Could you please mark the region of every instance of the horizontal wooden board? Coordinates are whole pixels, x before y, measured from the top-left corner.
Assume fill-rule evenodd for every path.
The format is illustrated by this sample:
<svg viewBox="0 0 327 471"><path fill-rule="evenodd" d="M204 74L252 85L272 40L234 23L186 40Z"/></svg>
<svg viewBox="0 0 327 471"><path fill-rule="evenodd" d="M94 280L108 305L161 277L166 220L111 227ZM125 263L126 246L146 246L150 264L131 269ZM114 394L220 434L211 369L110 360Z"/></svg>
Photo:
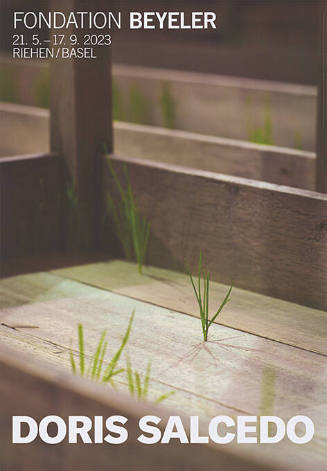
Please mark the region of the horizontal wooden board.
<svg viewBox="0 0 327 471"><path fill-rule="evenodd" d="M115 152L118 155L171 164L175 164L199 169L290 186L311 190L315 190L315 165L316 161L314 153L270 146L264 146L239 140L235 140L223 138L206 136L193 133L132 124L120 122L116 122L114 126Z"/></svg>
<svg viewBox="0 0 327 471"><path fill-rule="evenodd" d="M327 333L327 316L325 312L243 290L233 287L231 301L216 320L219 324L311 351L327 355L326 337ZM136 264L130 262L117 260L69 267L52 271L57 275L121 294L170 309L199 317L199 310L188 275L180 273L153 267L144 267L142 275L138 273ZM210 287L210 314L214 312L223 300L229 287L212 281Z"/></svg>
<svg viewBox="0 0 327 471"><path fill-rule="evenodd" d="M115 158L115 167L120 171L127 166L136 200L142 212L151 221L151 235L148 254L148 263L155 266L183 270L188 265L195 272L201 249L203 253L204 265L214 280L267 295L325 310L327 309L327 293L325 289L327 278L327 195L245 179L164 164L151 163L135 159ZM114 183L108 180L107 189L114 188ZM103 241L110 240L108 235Z"/></svg>
<svg viewBox="0 0 327 471"><path fill-rule="evenodd" d="M150 383L150 397L154 399L159 391L173 389L177 392L167 401L166 406L185 415L199 415L205 424L210 418L221 413L232 415L277 415L286 418L303 412L316 420L316 437L308 446L295 448L286 442L268 447L233 447L229 450L261 462L259 469L268 462L277 469L307 469L309 463L319 470L325 460L326 432L325 428L326 412L326 357L284 345L218 325L212 325L209 342L205 345L201 342L201 330L197 319L68 280L46 273L1 279L0 341L21 351L29 362L19 369L19 354L13 350L12 357L0 362L2 378L0 391L1 399L6 399L6 410L2 411L1 434L8 434L8 409L14 413L41 417L53 412L65 417L78 411L84 415L109 415L119 412L132 418L157 411L154 406L132 403L122 393L118 397L106 389L100 390L69 376L56 368L68 369L68 351L70 347L77 348L77 323L83 323L85 334L85 351L88 360L94 351L102 330L107 329L109 342L106 360L117 349L133 308L136 312L128 349L134 368L141 372L145 369L148 359L152 358L152 379ZM30 356L46 362L46 370L34 372ZM66 391L74 386L86 400L81 404ZM165 458L177 466L176 458L170 449ZM149 452L140 455L140 463L150 458ZM28 447L22 451L25 458L33 449ZM83 451L79 450L72 458L83 456ZM89 459L93 456L92 447L88 447ZM39 451L46 453L44 445ZM102 464L100 452L98 464ZM248 469L256 469L255 463ZM88 405L88 399L94 406Z"/></svg>
<svg viewBox="0 0 327 471"><path fill-rule="evenodd" d="M248 178L313 190L315 186L315 154L311 152L300 151L272 146L263 146L243 141L200 135L193 133L120 122L114 122L114 136L115 152L119 155L144 159L152 161L174 164ZM3 125L0 132L1 143L0 156L16 155L39 151L49 152L49 112L36 108L5 104L0 104L0 118ZM20 139L12 139L13 129Z"/></svg>
<svg viewBox="0 0 327 471"><path fill-rule="evenodd" d="M173 111L174 118L172 124L175 128L210 135L247 140L251 140L253 134L259 129L270 129L266 119L271 122L273 144L315 150L316 94L316 87L207 74L121 65L115 65L113 69L114 87L114 106L116 119L160 126L167 125L164 108L169 100L169 109ZM16 85L16 99L19 103L40 106L40 93L47 88L47 69L44 63L26 61L13 64L5 58L1 58L0 63L3 69L13 76L12 80ZM29 87L25 86L27 80L31 83Z"/></svg>

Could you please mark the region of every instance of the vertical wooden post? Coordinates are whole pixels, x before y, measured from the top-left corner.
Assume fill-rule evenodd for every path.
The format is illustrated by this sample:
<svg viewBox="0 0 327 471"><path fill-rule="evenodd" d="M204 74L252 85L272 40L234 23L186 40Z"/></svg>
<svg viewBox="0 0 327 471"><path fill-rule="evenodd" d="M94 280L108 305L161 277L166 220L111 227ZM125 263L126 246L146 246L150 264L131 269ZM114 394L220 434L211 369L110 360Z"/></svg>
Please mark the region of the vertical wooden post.
<svg viewBox="0 0 327 471"><path fill-rule="evenodd" d="M320 49L318 87L317 116L317 138L316 149L317 153L316 176L316 189L320 192L327 193L327 0L320 0L320 9L319 13L320 21Z"/></svg>
<svg viewBox="0 0 327 471"><path fill-rule="evenodd" d="M78 203L74 210L78 212L78 224L74 231L79 233L74 238L75 249L91 249L96 247L97 241L97 231L99 226L101 189L100 160L106 145L108 152L112 152L111 78L110 46L93 47L97 59L53 59L51 65L51 150L62 155L65 160L71 181L71 188ZM108 11L109 2L105 0L98 0L94 3L81 0L54 0L52 4L52 10L63 12L93 10ZM85 30L76 30L72 28L59 32L65 35L65 47L69 48L69 38L71 34L76 34L79 42L78 47L82 47L85 33L99 33L99 29L95 31ZM51 33L58 34L58 30Z"/></svg>

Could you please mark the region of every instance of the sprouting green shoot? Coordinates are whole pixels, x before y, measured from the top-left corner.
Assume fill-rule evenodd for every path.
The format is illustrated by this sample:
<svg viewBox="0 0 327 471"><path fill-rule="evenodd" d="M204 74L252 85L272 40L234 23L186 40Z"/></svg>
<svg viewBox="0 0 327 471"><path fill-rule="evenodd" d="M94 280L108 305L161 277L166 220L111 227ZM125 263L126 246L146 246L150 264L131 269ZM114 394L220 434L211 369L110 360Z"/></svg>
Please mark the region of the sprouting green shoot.
<svg viewBox="0 0 327 471"><path fill-rule="evenodd" d="M107 194L107 202L109 214L111 215L116 234L122 246L125 255L127 259L133 259L137 262L139 274L141 273L145 261L150 232L150 224L145 217L140 212L135 201L126 165L124 168L126 183L126 188L123 187L113 167L110 159L108 159L109 169L114 181L116 187L118 191L118 198L114 199L110 193Z"/></svg>
<svg viewBox="0 0 327 471"><path fill-rule="evenodd" d="M191 283L199 306L200 316L201 322L204 341L207 341L209 328L219 315L224 307L230 300L230 296L232 289L232 285L229 289L223 301L216 312L210 320L209 317L209 293L210 273L203 273L202 268L202 251L200 251L199 261L198 268L198 279L197 288L192 277L191 273L189 274ZM201 278L203 278L202 285L201 287Z"/></svg>
<svg viewBox="0 0 327 471"><path fill-rule="evenodd" d="M95 352L92 357L87 369L86 368L86 361L84 337L84 330L82 324L78 324L78 334L79 356L79 374L97 381L99 380L104 383L109 383L114 386L113 378L125 370L122 368L118 368L117 366L122 353L129 339L130 334L135 312L133 311L130 318L128 326L121 343L118 349L113 356L109 363L105 367L104 362L105 354L107 350L108 343L106 340L107 333L105 329L101 335ZM78 369L75 360L73 351L69 350L72 372L76 374Z"/></svg>
<svg viewBox="0 0 327 471"><path fill-rule="evenodd" d="M146 400L148 396L151 371L151 359L148 363L144 378L143 385L142 383L141 374L137 371L132 369L131 363L129 357L127 357L126 362L126 372L128 384L128 388L131 395L136 397L140 400ZM158 397L154 402L159 403L166 399L175 393L173 390Z"/></svg>
<svg viewBox="0 0 327 471"><path fill-rule="evenodd" d="M147 99L141 91L136 84L132 84L129 91L129 100L130 104L129 115L129 121L139 124L147 124L149 121L149 104Z"/></svg>
<svg viewBox="0 0 327 471"><path fill-rule="evenodd" d="M174 97L171 91L171 87L169 83L165 82L162 87L160 99L161 108L162 114L163 124L166 128L173 129L175 128L176 114Z"/></svg>
<svg viewBox="0 0 327 471"><path fill-rule="evenodd" d="M265 107L264 112L264 121L263 126L254 128L250 127L249 132L249 140L254 143L266 145L273 145L272 128L272 123L271 108L268 99L266 99ZM247 103L252 103L248 98Z"/></svg>

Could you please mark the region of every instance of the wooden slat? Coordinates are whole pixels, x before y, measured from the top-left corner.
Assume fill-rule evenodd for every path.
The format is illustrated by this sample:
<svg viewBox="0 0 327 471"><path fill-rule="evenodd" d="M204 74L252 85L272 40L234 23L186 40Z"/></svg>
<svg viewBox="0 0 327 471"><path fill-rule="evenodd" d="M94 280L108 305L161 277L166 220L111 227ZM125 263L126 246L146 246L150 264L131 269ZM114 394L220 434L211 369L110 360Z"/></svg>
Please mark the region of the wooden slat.
<svg viewBox="0 0 327 471"><path fill-rule="evenodd" d="M65 245L64 214L64 171L62 160L52 155L31 155L17 158L13 157L0 159L0 189L1 193L0 220L1 237L0 242L0 274L4 271L4 262L12 257L16 257L28 254L34 254L63 249Z"/></svg>
<svg viewBox="0 0 327 471"><path fill-rule="evenodd" d="M140 113L145 124L160 126L164 125L162 102L163 85L168 83L173 101L176 128L200 133L237 139L249 140L253 131L257 128L264 128L265 110L268 105L271 115L273 144L291 147L301 147L307 150L315 150L316 87L219 75L150 68L128 65L114 64L113 75L115 86L116 111L118 118L127 121L134 119L131 112L133 106L131 96L136 91L141 96L144 109ZM3 57L0 60L2 68L15 76L17 83L17 102L36 106L35 91L47 71L44 62L21 61L14 63ZM30 82L31 87L25 87L26 79Z"/></svg>
<svg viewBox="0 0 327 471"><path fill-rule="evenodd" d="M168 163L265 181L312 190L315 188L315 153L299 151L271 146L262 146L247 142L207 136L186 132L120 122L114 122L114 131L115 150L118 155L123 155L134 158L140 158L152 161ZM0 131L0 136L3 147L1 151L3 155L21 154L31 150L48 151L49 127L49 113L45 110L15 105L0 104L0 118L3 125ZM13 140L9 131L14 128L20 140Z"/></svg>
<svg viewBox="0 0 327 471"><path fill-rule="evenodd" d="M327 333L327 316L325 312L235 288L232 292L232 300L217 319L217 323L314 352L327 355L326 337ZM64 268L53 271L54 274L114 292L180 312L199 317L198 306L188 277L180 273L153 267L145 267L141 276L138 272L136 265L130 262L115 260L110 261ZM210 312L214 312L216 306L220 305L229 287L212 281L210 287Z"/></svg>
<svg viewBox="0 0 327 471"><path fill-rule="evenodd" d="M278 469L307 469L309 463L319 469L325 459L326 432L324 425L326 394L326 357L303 351L214 324L207 345L201 344L201 328L196 319L100 290L44 273L7 279L0 282L2 305L0 313L1 323L7 324L0 329L1 339L11 337L11 346L17 345L27 355L28 350L47 361L46 373L34 375L32 379L25 371L31 372L31 362L24 366L25 373L15 380L17 366L12 355L10 365L16 367L14 371L1 363L1 399L6 401L6 411L38 417L52 413L64 416L76 413L87 415L107 415L109 409L132 417L145 415L143 405L129 404L121 393L122 404L107 390L87 389L89 400L96 403L105 396L107 401L101 404L103 410L91 408L87 401L81 405L74 397L75 407L66 391L67 386L76 384L83 395L85 390L78 378L70 378L56 368L55 364L62 365L64 352L70 347L72 338L76 340L77 322L83 322L86 335L85 353L90 356L95 348L102 330L107 328L109 339L107 359L118 346L132 310L137 310L128 350L136 369L143 371L150 356L152 360L151 394L163 387L176 390L176 394L166 404L183 414L198 415L205 421L223 411L230 415L272 413L285 418L301 413L320 418L317 422L315 439L305 447L296 447L296 454L288 441L269 447L236 448L238 454L251 453L253 459L262 460L259 469L268 462ZM7 412L2 411L2 434L9 428ZM150 451L146 449L139 459L145 470ZM170 447L166 459L171 460L176 469L180 469ZM155 413L155 406L145 406L148 413ZM184 448L183 459L187 460L188 449ZM39 327L33 330L25 327L32 324ZM51 387L44 389L50 378ZM31 446L27 448L32 454L35 449ZM193 469L185 460L188 469ZM92 447L87 447L89 454Z"/></svg>
<svg viewBox="0 0 327 471"><path fill-rule="evenodd" d="M127 165L136 199L142 211L151 223L151 234L148 257L148 264L179 270L189 264L195 272L201 248L204 256L204 265L214 280L267 295L322 309L327 309L326 277L327 253L326 235L327 225L327 196L321 194L218 174L169 165L152 163L135 159L117 158L116 169L122 169L122 163Z"/></svg>
<svg viewBox="0 0 327 471"><path fill-rule="evenodd" d="M272 146L264 146L251 143L223 138L206 136L188 132L168 130L149 126L144 126L120 122L116 122L114 127L115 149L115 154L124 156L171 164L175 164L199 169L290 186L311 190L315 190L315 154L313 153Z"/></svg>
<svg viewBox="0 0 327 471"><path fill-rule="evenodd" d="M268 109L272 132L272 140L274 144L295 148L299 146L306 150L315 150L315 130L316 88L265 81L174 71L121 65L116 67L114 77L121 113L125 121L133 120L131 98L132 91L136 89L143 98L143 124L153 124L161 127L164 122L162 100L164 86L168 84L175 116L174 128L210 135L247 140L251 140L251 134L256 129L264 129Z"/></svg>

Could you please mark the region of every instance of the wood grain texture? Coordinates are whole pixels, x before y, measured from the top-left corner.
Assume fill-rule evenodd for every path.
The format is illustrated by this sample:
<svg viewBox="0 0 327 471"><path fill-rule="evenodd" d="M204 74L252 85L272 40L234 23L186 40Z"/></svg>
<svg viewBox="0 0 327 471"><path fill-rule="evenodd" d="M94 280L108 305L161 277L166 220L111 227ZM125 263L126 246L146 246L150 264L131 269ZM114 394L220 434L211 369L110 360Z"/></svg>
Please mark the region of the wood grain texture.
<svg viewBox="0 0 327 471"><path fill-rule="evenodd" d="M114 126L115 152L118 155L171 164L175 164L199 169L290 186L311 190L315 190L315 154L313 153L272 146L264 146L244 141L215 137L206 136L193 133L120 122L116 122Z"/></svg>
<svg viewBox="0 0 327 471"><path fill-rule="evenodd" d="M162 107L162 99L163 87L168 83L174 102L175 118L175 128L199 133L238 139L249 140L253 129L264 127L265 109L267 103L271 111L273 144L291 147L301 147L307 150L315 150L316 87L219 75L177 71L116 64L113 67L113 75L117 103L119 103L118 116L125 121L133 119L131 96L135 88L142 96L147 109L143 114L144 120L143 124L162 126L164 122ZM28 61L16 63L8 63L8 59L1 57L0 63L4 70L12 71L17 79L17 102L36 106L35 94L33 93L46 69L45 63ZM27 77L32 87L24 86Z"/></svg>
<svg viewBox="0 0 327 471"><path fill-rule="evenodd" d="M134 193L141 210L151 223L151 234L148 257L149 264L166 268L179 269L189 265L195 272L201 248L204 258L204 265L214 280L274 297L325 310L327 306L326 280L327 252L326 238L327 224L327 197L321 194L208 172L126 158L115 158L117 171L127 164Z"/></svg>
<svg viewBox="0 0 327 471"><path fill-rule="evenodd" d="M246 140L251 140L252 133L257 129L265 127L265 121L268 111L272 128L272 140L274 144L294 148L299 146L306 150L315 151L315 130L316 88L296 85L212 75L119 65L114 70L114 78L124 121L131 121L131 94L136 88L143 97L146 109L142 123L163 126L165 122L162 102L164 94L164 87L168 86L172 100L175 117L174 128L210 135Z"/></svg>
<svg viewBox="0 0 327 471"><path fill-rule="evenodd" d="M312 190L315 188L315 154L311 152L300 151L270 146L263 146L243 141L200 135L193 133L120 122L114 122L113 130L115 144L115 152L119 155L153 161L179 165L280 184ZM38 150L48 152L49 148L49 114L46 110L9 104L0 104L0 118L3 125L0 131L1 143L0 155L6 156L21 154ZM11 132L13 128L20 138L13 141Z"/></svg>
<svg viewBox="0 0 327 471"><path fill-rule="evenodd" d="M53 155L36 155L17 158L12 157L0 159L0 189L1 193L0 220L1 235L0 242L0 272L3 273L6 260L28 254L39 254L64 248L64 209L63 205L64 183L64 168L61 159Z"/></svg>
<svg viewBox="0 0 327 471"><path fill-rule="evenodd" d="M97 234L99 211L99 184L100 158L106 146L109 152L112 150L111 77L110 48L98 47L93 48L96 58L81 60L75 59L71 60L61 59L52 62L50 67L51 81L50 134L51 150L63 156L71 179L71 186L78 201L78 207L79 215L74 244L81 249L94 248L97 240ZM78 11L83 10L83 0L61 0L54 2L54 8L58 9L66 14L74 10ZM90 11L97 11L107 7L107 1L99 0L96 7L92 7ZM77 29L70 27L66 34L76 34L80 41L82 33Z"/></svg>
<svg viewBox="0 0 327 471"><path fill-rule="evenodd" d="M234 287L231 295L232 300L216 320L216 323L310 351L327 355L326 337L327 333L327 316L325 312L243 290ZM117 260L64 268L53 271L54 274L127 296L170 309L199 317L198 306L188 276L180 273L153 267L144 267L143 274L139 274L134 263ZM210 313L215 312L215 308L220 305L229 287L212 281L210 287Z"/></svg>
<svg viewBox="0 0 327 471"><path fill-rule="evenodd" d="M133 403L121 393L117 396L111 390L96 388L64 373L68 366L68 351L72 339L76 339L77 322L83 323L86 336L85 353L91 357L103 329L107 329L109 338L107 360L118 347L132 309L136 311L128 352L136 369L143 372L150 356L152 360L152 379L150 385L150 398L155 397L157 392L174 388L176 392L165 405L183 415L199 415L205 425L211 417L224 413L233 416L247 414L271 413L286 418L301 413L307 414L316 421L316 438L306 447L295 447L287 442L271 446L218 448L220 452L229 450L236 458L243 455L245 470L247 456L253 456L252 470L257 468L255 462L260 462L258 470L270 463L273 469L308 469L309 463L319 470L324 470L326 442L326 357L284 345L218 325L213 325L209 341L205 346L201 341L201 330L197 319L58 277L50 274L42 273L16 277L1 281L0 337L2 343L16 349L5 363L1 360L1 399L6 401L6 410L2 412L1 429L4 444L8 442L8 409L13 414L40 417L52 413L64 416L77 414L90 415L108 415L120 413L132 418L129 424L133 438L135 418L149 413L156 414L156 408L149 404ZM70 449L64 444L62 453L54 453L51 457L57 466L59 458L62 470L71 460L86 459L85 467L92 458L98 469L102 468L108 447L95 447L98 457L93 457L93 446ZM163 449L159 446L140 449L133 469L147 469L149 459L154 459ZM15 459L37 459L48 450L38 442L34 446L22 447L22 454L16 453ZM129 446L110 449L112 460L124 468L128 462ZM182 469L171 447L164 449L163 469ZM188 464L190 449L184 446L181 457L188 469L192 469L192 463ZM45 363L45 369L34 372L31 357ZM28 360L21 368L18 348ZM71 388L84 398L82 402L66 390ZM206 449L203 463L211 465L209 453ZM39 326L36 329L21 328L22 324ZM216 456L216 466L223 457ZM238 462L234 470L243 469ZM121 459L119 450L126 452ZM84 458L85 449L90 456ZM135 447L132 440L127 445ZM164 417L170 412L163 410ZM197 461L195 469L200 469Z"/></svg>

